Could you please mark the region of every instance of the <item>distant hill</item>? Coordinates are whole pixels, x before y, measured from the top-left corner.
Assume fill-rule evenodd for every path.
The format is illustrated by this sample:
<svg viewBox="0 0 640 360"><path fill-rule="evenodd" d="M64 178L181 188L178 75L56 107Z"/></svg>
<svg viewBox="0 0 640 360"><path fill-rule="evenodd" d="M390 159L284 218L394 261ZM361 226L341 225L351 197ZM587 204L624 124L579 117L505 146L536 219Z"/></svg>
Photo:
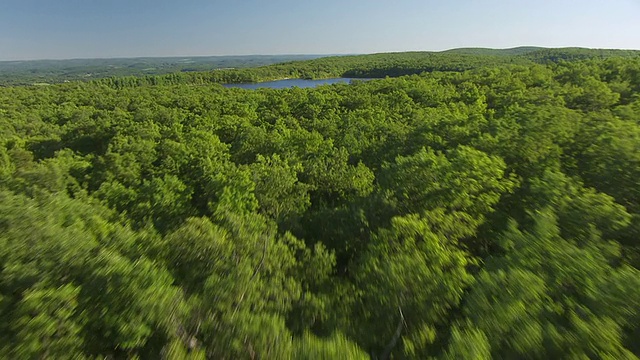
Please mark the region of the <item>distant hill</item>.
<svg viewBox="0 0 640 360"><path fill-rule="evenodd" d="M57 83L68 81L97 79L111 77L158 75L178 72L207 71L219 69L258 67L277 63L315 59L325 55L248 55L246 56L209 56L187 57L153 57L131 58L91 59L48 60L11 61L0 61L0 85L44 83Z"/></svg>
<svg viewBox="0 0 640 360"><path fill-rule="evenodd" d="M522 55L546 49L542 47L522 46L524 47L519 47L504 49L478 48L459 48L443 51L442 53L458 54L481 55L504 56L513 56Z"/></svg>
<svg viewBox="0 0 640 360"><path fill-rule="evenodd" d="M570 60L568 61L596 58L605 58L614 56L627 57L636 57L640 56L640 51L636 50L602 49L595 49L575 47L555 48L550 48L526 46L503 49L479 48L459 48L443 51L440 53L453 54L460 54L484 56L513 56L525 58L537 62L553 62L563 60Z"/></svg>
<svg viewBox="0 0 640 360"><path fill-rule="evenodd" d="M597 58L602 59L612 57L625 57L640 58L640 51L636 50L603 49L592 49L573 47L568 48L543 48L524 54L525 57L537 63L545 63L563 61L573 61L591 59Z"/></svg>

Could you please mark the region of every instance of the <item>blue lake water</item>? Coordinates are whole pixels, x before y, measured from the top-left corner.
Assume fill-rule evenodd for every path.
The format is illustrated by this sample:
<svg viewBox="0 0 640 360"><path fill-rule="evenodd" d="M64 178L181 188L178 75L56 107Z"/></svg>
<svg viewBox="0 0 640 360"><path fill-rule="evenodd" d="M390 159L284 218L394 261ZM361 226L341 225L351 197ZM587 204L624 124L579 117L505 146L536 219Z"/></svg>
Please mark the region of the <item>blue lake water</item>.
<svg viewBox="0 0 640 360"><path fill-rule="evenodd" d="M350 83L352 80L361 81L371 80L369 79L339 78L332 78L328 79L313 80L299 79L289 79L265 82L253 83L229 84L223 84L224 87L231 88L256 89L261 88L267 88L280 89L296 87L303 88L311 88L323 85L327 85L341 83Z"/></svg>

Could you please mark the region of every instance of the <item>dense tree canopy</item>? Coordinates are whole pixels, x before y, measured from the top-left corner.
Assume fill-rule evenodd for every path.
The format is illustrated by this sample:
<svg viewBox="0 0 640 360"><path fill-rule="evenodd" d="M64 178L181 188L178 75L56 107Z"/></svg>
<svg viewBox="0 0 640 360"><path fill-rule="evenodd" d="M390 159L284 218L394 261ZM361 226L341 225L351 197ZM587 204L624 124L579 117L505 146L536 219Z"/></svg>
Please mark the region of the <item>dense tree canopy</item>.
<svg viewBox="0 0 640 360"><path fill-rule="evenodd" d="M314 76L348 70L359 76L412 75L306 89L226 89L197 74L70 83L44 87L0 87L0 358L343 359L638 358L640 348L640 59L606 53L576 62L557 62L558 52L530 49L545 64L513 63L507 55L454 53L459 61L433 67L410 56L372 57L357 66L334 59L305 63L296 70L302 78L313 64L335 64L335 68L315 69ZM272 68L238 71L253 80L267 77ZM582 59L580 50L564 53L565 60Z"/></svg>

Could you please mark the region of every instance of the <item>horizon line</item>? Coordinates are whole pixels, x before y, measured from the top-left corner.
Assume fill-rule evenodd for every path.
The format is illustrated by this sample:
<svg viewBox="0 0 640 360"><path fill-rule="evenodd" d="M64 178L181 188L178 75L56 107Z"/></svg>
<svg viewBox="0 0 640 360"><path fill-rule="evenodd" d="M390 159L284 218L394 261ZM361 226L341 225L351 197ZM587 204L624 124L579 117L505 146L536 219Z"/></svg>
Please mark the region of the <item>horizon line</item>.
<svg viewBox="0 0 640 360"><path fill-rule="evenodd" d="M498 48L479 46L466 46L442 49L440 50L414 50L392 51L387 51L364 53L278 53L268 54L264 53L246 54L201 55L174 55L166 56L162 55L156 56L148 56L144 55L140 56L86 57L52 58L34 58L6 60L0 59L0 62L25 62L48 61L62 61L85 60L122 60L145 59L178 59L182 58L187 59L191 58L238 57L256 57L279 56L316 56L320 57L339 56L371 55L378 54L402 53L415 52L443 52L464 49L512 50L522 48L559 49L568 49L607 50L640 51L640 49L624 48L591 47L577 46L550 46L528 45L519 45L510 47Z"/></svg>

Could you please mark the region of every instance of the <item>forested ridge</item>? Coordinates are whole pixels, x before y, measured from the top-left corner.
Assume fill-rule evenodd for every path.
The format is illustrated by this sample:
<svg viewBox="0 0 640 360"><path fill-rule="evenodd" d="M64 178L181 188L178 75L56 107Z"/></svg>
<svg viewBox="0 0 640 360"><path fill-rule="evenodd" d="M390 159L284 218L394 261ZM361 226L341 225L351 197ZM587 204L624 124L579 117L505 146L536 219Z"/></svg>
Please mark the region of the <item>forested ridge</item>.
<svg viewBox="0 0 640 360"><path fill-rule="evenodd" d="M302 77L350 70L364 77L403 76L307 89L227 89L211 81L209 72L0 89L0 358L292 359L637 359L640 351L640 59L633 52L584 58L571 52L528 49L523 54L545 60L512 61L513 55L453 54L460 62L426 61L416 54L374 55L362 60L330 58L241 71L258 80L292 68Z"/></svg>
<svg viewBox="0 0 640 360"><path fill-rule="evenodd" d="M0 86L15 85L46 85L74 81L94 81L118 88L129 86L258 82L292 78L321 79L340 77L375 78L394 77L436 71L463 71L488 66L548 64L566 61L575 61L615 57L640 58L640 50L566 48L517 47L508 49L460 48L437 52L430 51L329 56L315 55L273 55L225 56L169 58L76 59L64 60L0 61Z"/></svg>

